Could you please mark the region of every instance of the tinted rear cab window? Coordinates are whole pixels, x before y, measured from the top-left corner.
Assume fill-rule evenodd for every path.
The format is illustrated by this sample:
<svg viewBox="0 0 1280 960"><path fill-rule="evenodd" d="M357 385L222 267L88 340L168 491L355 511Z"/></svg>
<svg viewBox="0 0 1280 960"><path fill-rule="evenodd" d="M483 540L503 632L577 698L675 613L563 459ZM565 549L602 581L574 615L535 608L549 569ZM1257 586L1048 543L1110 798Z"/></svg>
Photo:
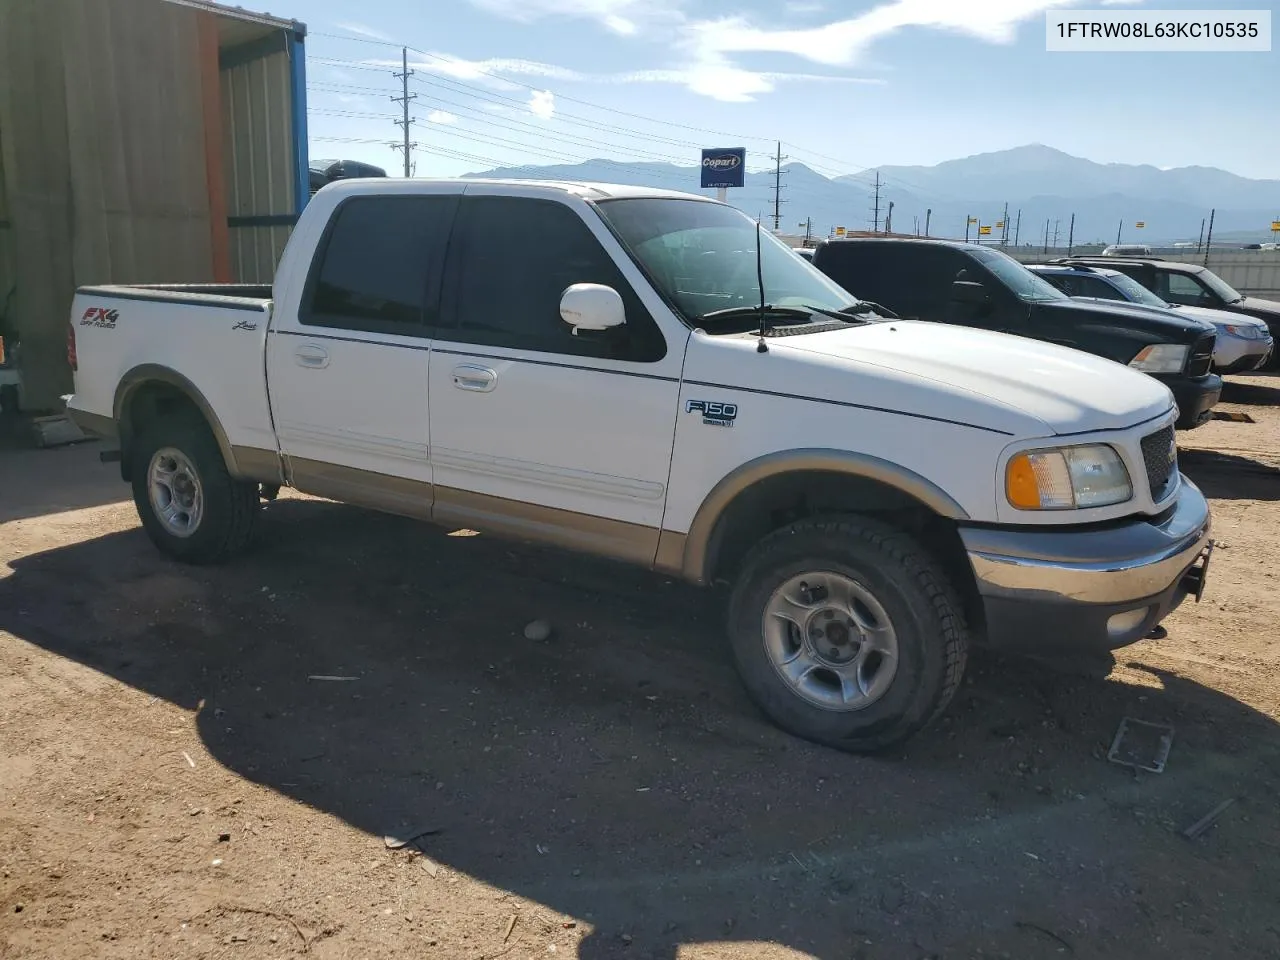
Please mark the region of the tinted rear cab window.
<svg viewBox="0 0 1280 960"><path fill-rule="evenodd" d="M348 199L337 208L322 240L304 294L299 320L302 324L421 337L436 318L445 253L459 199L458 195L359 197Z"/></svg>

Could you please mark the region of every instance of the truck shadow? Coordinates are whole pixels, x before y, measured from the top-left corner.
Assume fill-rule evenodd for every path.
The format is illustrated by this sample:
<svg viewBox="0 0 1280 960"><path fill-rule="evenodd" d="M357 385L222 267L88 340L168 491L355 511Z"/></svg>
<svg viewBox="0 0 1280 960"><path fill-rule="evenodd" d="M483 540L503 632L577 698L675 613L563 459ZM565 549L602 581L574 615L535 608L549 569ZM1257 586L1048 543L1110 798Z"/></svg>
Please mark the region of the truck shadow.
<svg viewBox="0 0 1280 960"><path fill-rule="evenodd" d="M1171 955L1153 939L1177 921L1152 890L1195 868L1191 848L1147 854L1152 839L1133 824L1134 805L1189 823L1231 789L1265 803L1264 782L1280 753L1273 721L1221 693L1166 673L1106 679L1110 661L1057 670L1023 661L978 657L948 717L898 755L874 759L848 756L793 740L763 721L741 694L721 640L720 598L630 569L432 528L328 503L285 499L269 507L264 539L252 556L228 568L192 570L161 560L137 529L18 559L0 586L0 629L193 711L207 750L231 772L340 818L370 835L370 848L384 854L382 834L423 826L441 831L422 841L435 862L593 925L579 957L674 958L680 944L768 941L821 957L971 956L977 950L1028 958L1062 955L1042 931L1088 918L1113 932L1119 956ZM1142 784L1101 757L1125 715L1177 725L1172 772ZM1215 911L1258 910L1274 888L1236 869L1215 877ZM524 639L523 626L534 618L548 619L556 632L544 643ZM1186 945L1213 954L1213 937L1188 931ZM1142 911L1123 893L1145 888Z"/></svg>
<svg viewBox="0 0 1280 960"><path fill-rule="evenodd" d="M1195 448L1180 448L1178 455L1180 469L1198 485L1210 500L1242 500L1273 501L1280 500L1280 469L1247 456Z"/></svg>

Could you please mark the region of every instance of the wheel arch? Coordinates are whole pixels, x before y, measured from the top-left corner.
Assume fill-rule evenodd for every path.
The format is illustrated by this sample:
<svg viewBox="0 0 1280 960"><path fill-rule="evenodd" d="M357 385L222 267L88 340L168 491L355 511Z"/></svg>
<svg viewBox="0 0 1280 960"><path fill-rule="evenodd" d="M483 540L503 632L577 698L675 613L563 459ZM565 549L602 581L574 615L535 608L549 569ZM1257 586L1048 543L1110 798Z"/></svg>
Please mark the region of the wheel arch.
<svg viewBox="0 0 1280 960"><path fill-rule="evenodd" d="M942 488L914 471L871 455L831 449L808 448L771 453L747 462L724 477L703 500L685 537L673 536L660 549L660 565L696 583L712 583L761 537L799 517L816 513L861 512L914 514L924 521L940 521L954 532L955 523L970 518L962 506Z"/></svg>
<svg viewBox="0 0 1280 960"><path fill-rule="evenodd" d="M113 417L118 426L121 450L125 453L120 459L122 480L129 480L130 460L128 452L138 430L151 419L175 408L185 407L194 410L210 429L229 472L234 478L241 475L234 450L217 416L208 400L189 378L171 368L157 364L141 364L130 369L121 379L117 387L113 403Z"/></svg>

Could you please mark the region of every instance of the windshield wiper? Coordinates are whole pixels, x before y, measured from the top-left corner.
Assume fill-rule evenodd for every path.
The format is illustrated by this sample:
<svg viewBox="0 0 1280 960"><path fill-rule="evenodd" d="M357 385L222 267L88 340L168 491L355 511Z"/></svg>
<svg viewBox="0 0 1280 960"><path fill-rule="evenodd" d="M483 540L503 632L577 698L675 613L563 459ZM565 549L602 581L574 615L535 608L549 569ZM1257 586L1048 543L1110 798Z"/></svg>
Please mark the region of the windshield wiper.
<svg viewBox="0 0 1280 960"><path fill-rule="evenodd" d="M760 316L762 312L767 315L798 318L808 320L811 316L811 310L807 308L777 306L766 304L763 309L759 306L742 306L719 309L700 315L696 318L699 322L725 320L756 318Z"/></svg>
<svg viewBox="0 0 1280 960"><path fill-rule="evenodd" d="M876 302L860 300L838 311L839 315L854 316L869 312L875 313L888 319L900 319L899 315L890 309Z"/></svg>

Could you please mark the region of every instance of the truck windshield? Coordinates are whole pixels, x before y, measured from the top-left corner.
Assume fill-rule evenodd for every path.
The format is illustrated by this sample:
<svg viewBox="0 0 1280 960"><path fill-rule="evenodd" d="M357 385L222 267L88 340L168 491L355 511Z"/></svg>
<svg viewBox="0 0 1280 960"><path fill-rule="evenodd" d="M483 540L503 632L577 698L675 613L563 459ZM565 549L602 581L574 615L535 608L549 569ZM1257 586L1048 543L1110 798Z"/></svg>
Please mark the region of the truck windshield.
<svg viewBox="0 0 1280 960"><path fill-rule="evenodd" d="M692 325L715 311L759 305L761 294L757 270L757 224L737 209L713 203L673 198L626 198L598 202L597 209L662 293ZM760 264L766 302L776 307L813 308L837 312L855 306L858 301L766 230L759 230ZM829 317L817 315L813 322L830 323Z"/></svg>
<svg viewBox="0 0 1280 960"><path fill-rule="evenodd" d="M1235 303L1244 299L1241 294L1214 273L1208 270L1202 270L1196 278L1203 284L1207 286L1227 303Z"/></svg>
<svg viewBox="0 0 1280 960"><path fill-rule="evenodd" d="M1042 278L1033 273L1020 263L1002 252L976 246L967 253L980 262L1019 298L1025 301L1041 301L1070 299L1064 293Z"/></svg>

